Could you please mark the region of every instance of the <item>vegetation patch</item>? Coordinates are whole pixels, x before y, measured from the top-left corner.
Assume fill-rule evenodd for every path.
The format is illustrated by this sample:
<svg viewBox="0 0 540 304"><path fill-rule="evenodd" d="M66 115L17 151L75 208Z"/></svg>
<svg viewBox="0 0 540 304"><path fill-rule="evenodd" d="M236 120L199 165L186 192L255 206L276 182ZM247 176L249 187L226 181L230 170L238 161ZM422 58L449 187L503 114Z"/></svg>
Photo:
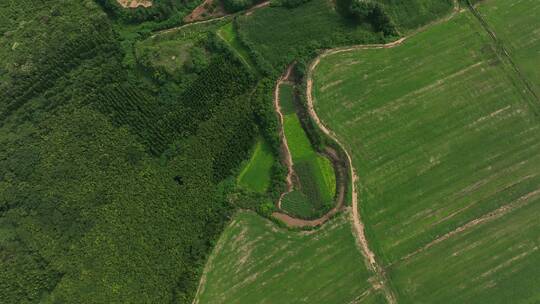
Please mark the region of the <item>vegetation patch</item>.
<svg viewBox="0 0 540 304"><path fill-rule="evenodd" d="M200 304L211 303L296 303L304 302L311 303L348 303L370 289L369 279L370 275L356 246L348 218L343 215L332 220L320 229L312 233L290 231L276 228L274 224L251 213L242 212L236 214L231 223L222 235L205 270L206 274L196 299Z"/></svg>
<svg viewBox="0 0 540 304"><path fill-rule="evenodd" d="M294 89L292 84L285 83L280 85L280 104L284 118L284 131L288 146L292 157L293 165L293 169L297 179L295 186L296 191L286 194L283 199L281 207L285 211L295 216L308 219L320 216L332 208L334 197L336 193L336 177L333 166L329 159L315 151L304 129L296 112Z"/></svg>
<svg viewBox="0 0 540 304"><path fill-rule="evenodd" d="M267 191L271 181L272 168L275 161L274 157L269 145L264 139L261 138L257 140L251 157L245 166L241 171L238 177L238 184L246 189L260 193L263 193Z"/></svg>
<svg viewBox="0 0 540 304"><path fill-rule="evenodd" d="M386 14L388 14L393 22L404 34L438 19L451 12L454 5L454 0L376 0L373 2L376 2L382 6Z"/></svg>

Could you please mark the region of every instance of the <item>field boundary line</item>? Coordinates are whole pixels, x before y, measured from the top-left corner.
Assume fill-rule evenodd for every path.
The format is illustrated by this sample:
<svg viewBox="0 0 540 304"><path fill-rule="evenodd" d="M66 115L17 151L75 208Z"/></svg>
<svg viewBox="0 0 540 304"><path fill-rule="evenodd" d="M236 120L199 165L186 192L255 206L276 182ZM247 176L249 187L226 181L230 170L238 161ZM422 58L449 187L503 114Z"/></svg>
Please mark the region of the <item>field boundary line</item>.
<svg viewBox="0 0 540 304"><path fill-rule="evenodd" d="M284 122L284 116L281 110L281 107L279 102L280 88L283 83L287 82L292 72L293 66L294 65L290 65L284 74L280 77L276 83L274 91L274 99L273 101L275 110L278 115L279 121L279 136L281 139L281 148L284 154L282 158L287 168L286 185L286 191L281 193L277 203L277 208L281 210L281 205L283 197L289 193L293 191L293 182L294 170L293 166L292 155L289 148L287 139L285 135Z"/></svg>
<svg viewBox="0 0 540 304"><path fill-rule="evenodd" d="M486 21L482 15L470 1L471 0L466 0L467 5L469 9L473 15L479 22L484 30L488 33L488 36L492 39L494 46L498 49L497 56L501 62L505 63L504 62L503 58L506 58L510 66L514 71L517 77L522 83L530 94L535 100L536 102L540 103L540 99L533 88L528 79L523 73L519 67L514 61L512 57L506 48L504 44L497 36L495 31L491 28L490 24ZM536 116L539 115L538 111L537 104L533 103L531 109ZM524 97L529 101L530 97Z"/></svg>
<svg viewBox="0 0 540 304"><path fill-rule="evenodd" d="M491 222L504 216L510 213L515 210L519 209L529 204L529 198L540 195L540 189L536 190L521 196L516 200L508 204L502 206L477 218L472 220L461 226L455 229L432 241L421 248L407 255L399 260L399 262L405 261L416 255L421 253L426 250L456 235L466 232L471 229L477 226Z"/></svg>

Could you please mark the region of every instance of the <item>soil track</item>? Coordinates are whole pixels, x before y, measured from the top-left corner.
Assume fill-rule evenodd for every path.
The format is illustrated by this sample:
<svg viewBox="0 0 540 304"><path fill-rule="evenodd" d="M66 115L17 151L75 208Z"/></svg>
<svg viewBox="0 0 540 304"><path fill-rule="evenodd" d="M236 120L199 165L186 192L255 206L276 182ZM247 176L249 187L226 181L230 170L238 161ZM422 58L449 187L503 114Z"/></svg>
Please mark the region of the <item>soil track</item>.
<svg viewBox="0 0 540 304"><path fill-rule="evenodd" d="M180 30L186 27L192 26L194 25L208 23L217 21L231 17L241 15L245 15L247 16L252 14L256 10L270 5L270 1L265 1L261 3L250 8L246 10L235 13L225 14L221 15L221 16L205 20L197 20L196 17L191 15L194 14L202 15L202 10L201 6L197 7L191 14L186 17L185 21L188 22L179 26L157 31L150 37L153 38L159 35ZM199 10L196 13L195 10Z"/></svg>

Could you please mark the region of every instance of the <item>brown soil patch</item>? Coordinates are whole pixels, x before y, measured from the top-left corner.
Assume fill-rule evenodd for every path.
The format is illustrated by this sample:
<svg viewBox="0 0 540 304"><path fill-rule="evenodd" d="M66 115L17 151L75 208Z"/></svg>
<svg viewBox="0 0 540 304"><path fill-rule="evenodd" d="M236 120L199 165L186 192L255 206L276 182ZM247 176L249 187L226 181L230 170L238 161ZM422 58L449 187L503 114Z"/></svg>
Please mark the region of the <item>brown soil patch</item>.
<svg viewBox="0 0 540 304"><path fill-rule="evenodd" d="M151 0L117 0L117 1L122 7L127 8L131 8L133 9L138 7L142 7L147 8L151 7L153 3L152 2Z"/></svg>
<svg viewBox="0 0 540 304"><path fill-rule="evenodd" d="M197 7L188 15L182 20L186 23L189 23L206 20L218 17L222 17L226 15L223 5L221 1L213 0L206 0Z"/></svg>

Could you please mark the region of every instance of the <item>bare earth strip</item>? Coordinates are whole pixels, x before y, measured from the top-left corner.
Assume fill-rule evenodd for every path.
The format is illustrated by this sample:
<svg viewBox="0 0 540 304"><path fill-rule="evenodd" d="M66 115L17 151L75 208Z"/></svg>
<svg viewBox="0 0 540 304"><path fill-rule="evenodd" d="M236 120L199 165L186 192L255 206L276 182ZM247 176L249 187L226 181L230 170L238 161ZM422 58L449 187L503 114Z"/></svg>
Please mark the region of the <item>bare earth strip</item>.
<svg viewBox="0 0 540 304"><path fill-rule="evenodd" d="M525 195L524 195L515 201L506 205L502 206L497 209L471 221L440 237L434 240L423 247L409 254L400 260L403 261L408 259L432 247L437 244L442 242L449 238L467 231L474 228L476 226L487 223L502 217L507 214L528 204L531 198L540 195L540 189L538 189Z"/></svg>

